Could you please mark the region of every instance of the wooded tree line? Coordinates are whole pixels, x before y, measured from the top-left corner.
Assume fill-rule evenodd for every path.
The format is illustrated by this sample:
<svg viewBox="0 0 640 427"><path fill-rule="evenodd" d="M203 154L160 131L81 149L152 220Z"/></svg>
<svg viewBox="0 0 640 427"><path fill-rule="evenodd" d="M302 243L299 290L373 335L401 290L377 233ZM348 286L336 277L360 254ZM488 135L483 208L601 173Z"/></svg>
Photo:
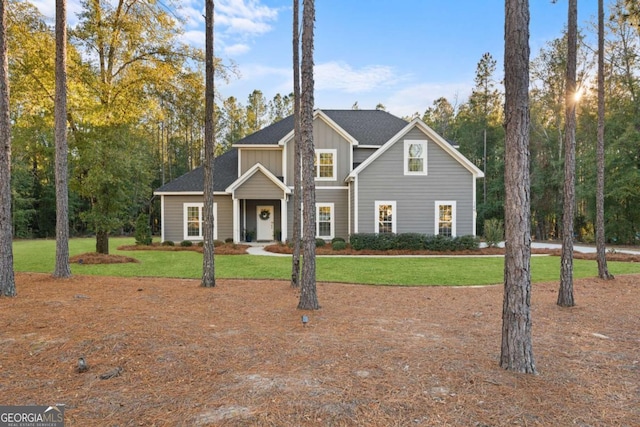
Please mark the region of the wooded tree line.
<svg viewBox="0 0 640 427"><path fill-rule="evenodd" d="M634 208L640 200L640 33L622 0L613 4L606 16L605 63L605 94L606 102L605 135L606 156L605 219L607 240L617 243L638 243L640 228L640 212ZM565 91L567 54L566 35L550 41L538 52L532 52L530 99L531 123L530 131L532 232L535 239L560 238L562 225L564 168ZM476 69L475 86L469 99L462 103L444 98L437 99L424 113L423 120L448 140L459 144L461 152L486 173L484 183L478 185L478 232L481 236L484 219L504 218L504 95L500 76L496 72L496 61L486 52L479 61ZM597 80L597 51L596 22L579 30L577 84L581 96L577 104L576 157L576 211L574 231L579 240L594 242L594 230L596 198Z"/></svg>
<svg viewBox="0 0 640 427"><path fill-rule="evenodd" d="M78 25L69 31L68 64L69 186L69 221L72 236L90 232L98 235L131 228L138 214L149 210L152 190L202 164L204 156L204 52L180 43L181 24L166 3L144 2L102 2L84 1ZM29 1L9 0L7 14L12 134L12 225L14 237L51 237L55 235L54 124L54 70L55 30ZM277 95L271 100L266 99L260 90L253 90L244 104L234 97L216 100L216 150L218 154L229 149L233 142L293 113L292 95ZM216 76L223 80L235 72L234 66L215 60Z"/></svg>
<svg viewBox="0 0 640 427"><path fill-rule="evenodd" d="M69 32L68 65L69 185L69 222L72 236L92 232L98 235L131 228L138 214L150 210L151 190L202 164L204 153L204 52L179 43L181 24L161 2L105 2L86 0L77 26ZM54 134L54 31L29 1L8 0L9 73L11 90L12 154L12 224L15 237L50 237L55 235ZM629 3L619 0L608 12L605 52L607 113L605 123L606 157L605 219L607 239L619 243L635 243L640 229L640 212L634 208L640 201L640 71L640 38ZM484 219L504 218L504 93L492 54L487 53L478 61L474 90L467 101L438 99L425 112L422 119L447 139L460 145L460 151L485 172L486 178L478 187L478 233L482 235ZM532 232L536 239L557 238L561 235L562 215L564 104L566 40L564 36L548 42L540 52L534 52L531 68L531 185ZM580 28L578 51L578 84L583 94L577 108L576 155L577 210L574 230L580 240L594 240L597 114L595 26ZM279 95L268 101L260 90L254 90L244 104L234 97L215 100L216 153L225 152L234 141L293 113L293 95ZM217 80L224 81L236 73L233 65L215 61Z"/></svg>

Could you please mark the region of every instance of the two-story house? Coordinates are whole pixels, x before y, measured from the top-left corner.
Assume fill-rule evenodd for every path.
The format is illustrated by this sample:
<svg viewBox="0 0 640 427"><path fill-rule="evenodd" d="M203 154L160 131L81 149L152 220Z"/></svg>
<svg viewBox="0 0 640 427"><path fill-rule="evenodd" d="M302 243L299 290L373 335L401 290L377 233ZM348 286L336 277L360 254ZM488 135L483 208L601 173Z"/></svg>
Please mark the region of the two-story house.
<svg viewBox="0 0 640 427"><path fill-rule="evenodd" d="M313 132L315 151L316 218L316 237L328 240L338 236L347 239L353 233L393 233L416 232L430 235L439 234L454 236L475 234L476 208L476 180L483 177L483 173L450 144L417 118L409 123L384 111L374 110L315 110ZM294 121L290 116L236 142L231 150L216 158L214 169L214 198L215 238L221 240L232 238L236 242L245 241L246 231L254 232L257 241L286 240L292 234L293 191ZM202 240L203 170L202 166L157 189L154 194L161 197L162 241Z"/></svg>

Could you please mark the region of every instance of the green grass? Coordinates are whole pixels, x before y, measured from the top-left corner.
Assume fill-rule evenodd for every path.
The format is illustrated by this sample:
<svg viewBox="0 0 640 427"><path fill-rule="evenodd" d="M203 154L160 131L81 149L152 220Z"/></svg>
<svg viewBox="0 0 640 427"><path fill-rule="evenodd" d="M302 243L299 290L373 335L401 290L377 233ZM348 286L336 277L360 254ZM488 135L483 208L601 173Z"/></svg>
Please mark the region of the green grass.
<svg viewBox="0 0 640 427"><path fill-rule="evenodd" d="M500 257L469 258L465 257L422 258L370 257L317 257L317 281L385 285L482 285L503 283L504 260ZM139 264L84 265L72 264L72 274L133 277L201 278L202 255L196 252L134 251L117 251L118 246L135 243L133 238L110 238L110 252L139 259ZM239 255L217 255L215 265L217 278L274 279L289 280L291 272L290 257L278 257ZM55 261L55 240L25 240L14 242L14 269L19 272L53 272ZM560 257L538 256L532 258L532 282L538 282L559 280ZM595 261L574 260L574 278L597 277L597 265ZM70 256L82 253L95 251L95 239L70 239ZM608 262L609 269L612 274L625 274L640 273L640 263Z"/></svg>

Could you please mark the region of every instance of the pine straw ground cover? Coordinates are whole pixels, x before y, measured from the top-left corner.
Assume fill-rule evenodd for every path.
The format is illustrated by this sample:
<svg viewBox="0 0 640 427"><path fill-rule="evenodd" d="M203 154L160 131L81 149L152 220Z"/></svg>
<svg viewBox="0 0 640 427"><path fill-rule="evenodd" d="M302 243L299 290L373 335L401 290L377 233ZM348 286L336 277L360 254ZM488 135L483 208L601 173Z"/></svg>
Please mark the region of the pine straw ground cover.
<svg viewBox="0 0 640 427"><path fill-rule="evenodd" d="M197 280L79 276L59 281L46 274L17 274L17 298L0 298L0 403L13 405L65 403L67 426L564 426L640 426L640 275L620 276L614 280L580 279L575 282L576 307L569 309L556 307L557 283L533 284L534 350L539 376L514 374L498 368L503 286L475 287L389 287L318 283L320 310L306 313L296 309L298 294L284 281L218 280L215 289L200 288ZM76 373L77 358L84 355L89 365L88 372ZM121 368L120 375L102 381L99 375ZM302 313L311 319L305 328L300 321Z"/></svg>

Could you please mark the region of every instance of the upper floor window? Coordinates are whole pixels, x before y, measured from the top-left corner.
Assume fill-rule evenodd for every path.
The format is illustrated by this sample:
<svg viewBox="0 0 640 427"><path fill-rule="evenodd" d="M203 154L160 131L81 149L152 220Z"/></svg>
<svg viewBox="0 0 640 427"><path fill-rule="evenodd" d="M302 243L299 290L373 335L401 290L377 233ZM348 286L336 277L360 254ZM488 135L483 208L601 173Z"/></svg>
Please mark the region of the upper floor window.
<svg viewBox="0 0 640 427"><path fill-rule="evenodd" d="M333 149L316 149L314 159L314 172L316 180L336 180L336 160L337 150Z"/></svg>
<svg viewBox="0 0 640 427"><path fill-rule="evenodd" d="M427 175L427 141L421 140L406 140L404 143L404 175Z"/></svg>

